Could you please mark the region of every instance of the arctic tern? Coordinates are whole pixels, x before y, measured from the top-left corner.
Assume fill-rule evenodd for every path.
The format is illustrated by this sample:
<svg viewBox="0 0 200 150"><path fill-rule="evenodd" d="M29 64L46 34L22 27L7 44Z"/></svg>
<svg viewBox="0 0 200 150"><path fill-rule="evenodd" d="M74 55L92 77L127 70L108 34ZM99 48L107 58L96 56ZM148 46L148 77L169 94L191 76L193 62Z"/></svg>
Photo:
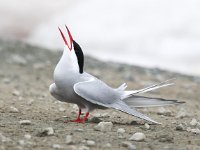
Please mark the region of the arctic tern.
<svg viewBox="0 0 200 150"><path fill-rule="evenodd" d="M110 108L115 109L139 118L156 124L160 124L159 123L139 112L134 108L143 107L161 106L178 104L183 103L176 100L167 100L160 98L154 98L141 96L137 95L139 94L154 90L159 88L168 86L173 84L168 80L145 88L138 90L125 90L127 86L125 83L117 88L113 88L107 85L107 84L88 73L84 72L84 55L81 48L78 43L74 41L70 32L67 26L65 26L69 39L68 37L69 43L60 28L58 28L63 39L65 44L62 56L55 68L54 73L54 83L50 85L49 90L52 96L58 100L64 102L70 103L77 104L79 108L79 112L77 117L75 120L71 120L72 122L83 123L85 122L89 115L89 113L95 109L105 109ZM82 110L87 110L83 118L80 117Z"/></svg>

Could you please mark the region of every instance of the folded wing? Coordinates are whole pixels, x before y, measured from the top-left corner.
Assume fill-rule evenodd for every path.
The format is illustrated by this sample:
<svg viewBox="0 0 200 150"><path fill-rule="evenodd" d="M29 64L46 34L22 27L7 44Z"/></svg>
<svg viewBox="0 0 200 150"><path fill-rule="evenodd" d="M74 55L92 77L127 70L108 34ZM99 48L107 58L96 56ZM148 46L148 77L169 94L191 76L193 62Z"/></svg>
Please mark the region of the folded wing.
<svg viewBox="0 0 200 150"><path fill-rule="evenodd" d="M92 103L95 104L109 108L113 108L121 111L139 118L148 121L155 123L159 123L155 121L141 113L137 111L133 108L132 109L125 103L121 100L121 93L118 92L107 85L103 82L97 79L93 78L91 80L77 83L74 85L74 89L75 93L79 95L79 96Z"/></svg>

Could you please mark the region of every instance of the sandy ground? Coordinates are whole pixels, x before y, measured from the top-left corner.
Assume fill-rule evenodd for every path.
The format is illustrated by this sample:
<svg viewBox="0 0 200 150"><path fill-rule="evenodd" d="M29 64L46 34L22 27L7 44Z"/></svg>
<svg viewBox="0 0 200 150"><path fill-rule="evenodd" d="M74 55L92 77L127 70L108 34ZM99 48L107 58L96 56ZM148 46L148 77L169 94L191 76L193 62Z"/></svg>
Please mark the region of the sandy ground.
<svg viewBox="0 0 200 150"><path fill-rule="evenodd" d="M139 110L157 121L161 122L163 125L150 125L149 129L144 128L144 122L136 118L114 110L95 110L91 115L88 121L84 124L70 123L64 123L64 120L72 119L76 117L76 107L69 104L59 102L50 96L48 88L52 81L52 74L55 66L61 54L60 52L53 52L38 48L29 46L21 43L13 42L0 41L0 150L33 149L43 150L50 149L104 149L121 150L129 149L122 143L127 141L136 146L137 149L153 150L154 149L179 149L183 150L190 149L200 149L200 122L199 102L200 98L200 79L197 77L185 76L180 74L154 69L153 70L138 67L112 63L104 63L88 57L86 59L85 70L93 74L115 88L122 83L125 82L129 85L128 89L137 89L169 78L176 77L176 85L149 93L148 96L153 96L180 100L187 102L181 105L162 108L147 108ZM109 121L113 123L113 128L107 132L96 131L94 128L99 121ZM139 142L128 140L135 132L143 132L146 136L146 140ZM48 127L52 127L54 131L53 135L46 135L43 130ZM66 135L72 135L72 143L67 145L66 141ZM119 136L117 131L120 128L124 128L126 132ZM96 143L92 146L87 145L87 140L92 140ZM25 125L20 124L21 119L31 121ZM190 124L193 117L197 120L196 124ZM183 129L177 130L179 124L183 124Z"/></svg>

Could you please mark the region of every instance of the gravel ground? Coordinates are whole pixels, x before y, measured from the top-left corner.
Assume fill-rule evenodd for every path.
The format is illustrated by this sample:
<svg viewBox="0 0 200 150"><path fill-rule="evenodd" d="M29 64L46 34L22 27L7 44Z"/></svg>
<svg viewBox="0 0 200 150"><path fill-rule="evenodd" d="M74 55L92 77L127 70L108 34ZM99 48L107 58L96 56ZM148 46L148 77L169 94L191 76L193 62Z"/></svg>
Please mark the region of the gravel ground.
<svg viewBox="0 0 200 150"><path fill-rule="evenodd" d="M66 149L79 150L112 149L110 150L143 149L147 150L156 149L179 149L183 150L188 149L200 149L200 108L199 104L200 96L200 78L178 74L157 69L149 69L126 65L107 62L102 62L86 56L85 70L101 79L110 85L116 87L125 82L129 85L128 89L136 89L174 77L176 85L158 90L145 95L181 100L186 102L185 104L167 107L147 108L138 110L143 112L155 120L162 123L162 125L152 125L129 115L113 110L95 110L91 115L88 121L84 124L70 123L66 123L63 121L75 118L77 109L76 105L62 103L52 98L48 91L49 85L53 82L52 77L54 68L61 55L61 52L54 52L16 42L4 41L0 40L0 150L33 149L43 150L50 149Z"/></svg>

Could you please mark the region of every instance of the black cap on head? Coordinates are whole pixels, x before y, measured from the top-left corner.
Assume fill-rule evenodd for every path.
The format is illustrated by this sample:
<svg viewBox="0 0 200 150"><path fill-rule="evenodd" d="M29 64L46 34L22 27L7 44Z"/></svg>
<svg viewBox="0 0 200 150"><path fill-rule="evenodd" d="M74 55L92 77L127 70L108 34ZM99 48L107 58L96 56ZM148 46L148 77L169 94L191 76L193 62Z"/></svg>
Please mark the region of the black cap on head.
<svg viewBox="0 0 200 150"><path fill-rule="evenodd" d="M84 55L81 48L78 43L76 43L73 39L73 44L75 53L77 57L79 67L79 71L82 75L83 72L84 62Z"/></svg>

